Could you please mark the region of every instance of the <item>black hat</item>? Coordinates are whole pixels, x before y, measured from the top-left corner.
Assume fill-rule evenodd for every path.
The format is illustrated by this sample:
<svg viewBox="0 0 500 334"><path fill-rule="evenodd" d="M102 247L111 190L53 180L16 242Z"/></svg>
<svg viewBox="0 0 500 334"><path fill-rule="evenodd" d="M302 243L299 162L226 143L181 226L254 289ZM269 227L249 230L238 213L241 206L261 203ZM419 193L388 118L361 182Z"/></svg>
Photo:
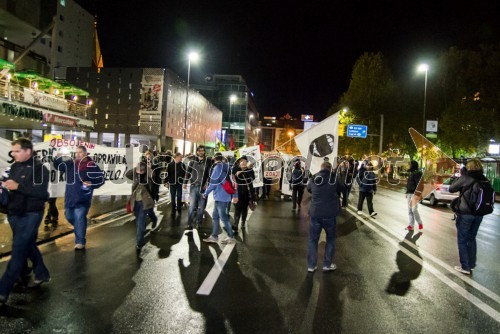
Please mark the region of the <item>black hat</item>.
<svg viewBox="0 0 500 334"><path fill-rule="evenodd" d="M240 157L239 160L244 160L248 162L248 159L246 155L244 155Z"/></svg>

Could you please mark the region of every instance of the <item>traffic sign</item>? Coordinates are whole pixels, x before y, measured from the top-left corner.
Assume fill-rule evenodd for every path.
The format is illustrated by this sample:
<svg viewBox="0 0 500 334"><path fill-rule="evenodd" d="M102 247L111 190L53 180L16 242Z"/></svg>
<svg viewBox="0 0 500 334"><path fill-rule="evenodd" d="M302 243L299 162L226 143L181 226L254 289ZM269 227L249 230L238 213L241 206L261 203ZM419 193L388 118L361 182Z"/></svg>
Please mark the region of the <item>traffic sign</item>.
<svg viewBox="0 0 500 334"><path fill-rule="evenodd" d="M347 127L347 137L366 138L367 136L367 128L369 128L365 125L363 125L349 124Z"/></svg>

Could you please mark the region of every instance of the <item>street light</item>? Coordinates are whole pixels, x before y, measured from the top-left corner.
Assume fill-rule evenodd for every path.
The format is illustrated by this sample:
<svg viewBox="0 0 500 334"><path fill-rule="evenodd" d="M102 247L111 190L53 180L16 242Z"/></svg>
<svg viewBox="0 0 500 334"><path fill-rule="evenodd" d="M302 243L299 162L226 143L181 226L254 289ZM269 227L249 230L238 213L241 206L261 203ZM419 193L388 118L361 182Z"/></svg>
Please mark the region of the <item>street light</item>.
<svg viewBox="0 0 500 334"><path fill-rule="evenodd" d="M199 57L198 53L194 52L190 52L188 56L188 65L187 82L186 101L184 118L183 139L183 157L185 154L186 143L187 125L188 102L189 95L189 91L190 71L191 61L195 62L197 61Z"/></svg>
<svg viewBox="0 0 500 334"><path fill-rule="evenodd" d="M232 105L237 99L236 95L232 94L231 94L229 98L230 103L229 114L229 121L227 137L228 143L229 145L229 139L231 127L231 121Z"/></svg>
<svg viewBox="0 0 500 334"><path fill-rule="evenodd" d="M287 133L290 137L289 144L290 142L290 153L292 150L292 137L295 133L294 132L290 130L290 131L287 132Z"/></svg>
<svg viewBox="0 0 500 334"><path fill-rule="evenodd" d="M427 64L420 64L418 68L418 72L425 72L424 95L423 114L423 130L422 134L425 136L426 128L426 121L425 117L426 111L426 97L427 79L427 75L429 67Z"/></svg>

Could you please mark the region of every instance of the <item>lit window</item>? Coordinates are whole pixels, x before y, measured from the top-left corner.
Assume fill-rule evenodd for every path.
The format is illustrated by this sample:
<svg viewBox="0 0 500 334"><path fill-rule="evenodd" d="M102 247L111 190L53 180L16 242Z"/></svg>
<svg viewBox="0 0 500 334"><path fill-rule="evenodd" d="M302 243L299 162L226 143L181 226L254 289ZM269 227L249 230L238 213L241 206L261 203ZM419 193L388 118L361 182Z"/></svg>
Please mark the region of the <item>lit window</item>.
<svg viewBox="0 0 500 334"><path fill-rule="evenodd" d="M109 114L105 114L105 119L108 119Z"/></svg>
<svg viewBox="0 0 500 334"><path fill-rule="evenodd" d="M107 129L108 128L108 124L105 124L105 128Z"/></svg>
<svg viewBox="0 0 500 334"><path fill-rule="evenodd" d="M95 113L97 116L98 112L98 108L95 108Z"/></svg>

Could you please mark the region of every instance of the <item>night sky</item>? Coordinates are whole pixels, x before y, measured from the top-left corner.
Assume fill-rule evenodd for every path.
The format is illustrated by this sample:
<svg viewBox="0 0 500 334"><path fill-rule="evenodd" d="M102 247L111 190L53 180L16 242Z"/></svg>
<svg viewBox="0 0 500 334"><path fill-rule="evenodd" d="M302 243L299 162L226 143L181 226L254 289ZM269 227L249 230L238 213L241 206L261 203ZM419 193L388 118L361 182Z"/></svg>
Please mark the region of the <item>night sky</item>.
<svg viewBox="0 0 500 334"><path fill-rule="evenodd" d="M419 61L432 61L441 52L452 46L475 49L482 43L500 43L500 1L361 1L235 1L217 0L213 1L127 0L116 1L80 0L78 2L98 18L98 30L105 67L168 67L185 79L187 75L186 53L192 49L200 50L202 61L192 67L191 82L201 82L207 73L242 74L253 94L261 115L312 114L321 119L329 108L348 87L352 68L357 58L365 52L382 52L388 59L393 73L399 80L415 80L415 67Z"/></svg>

